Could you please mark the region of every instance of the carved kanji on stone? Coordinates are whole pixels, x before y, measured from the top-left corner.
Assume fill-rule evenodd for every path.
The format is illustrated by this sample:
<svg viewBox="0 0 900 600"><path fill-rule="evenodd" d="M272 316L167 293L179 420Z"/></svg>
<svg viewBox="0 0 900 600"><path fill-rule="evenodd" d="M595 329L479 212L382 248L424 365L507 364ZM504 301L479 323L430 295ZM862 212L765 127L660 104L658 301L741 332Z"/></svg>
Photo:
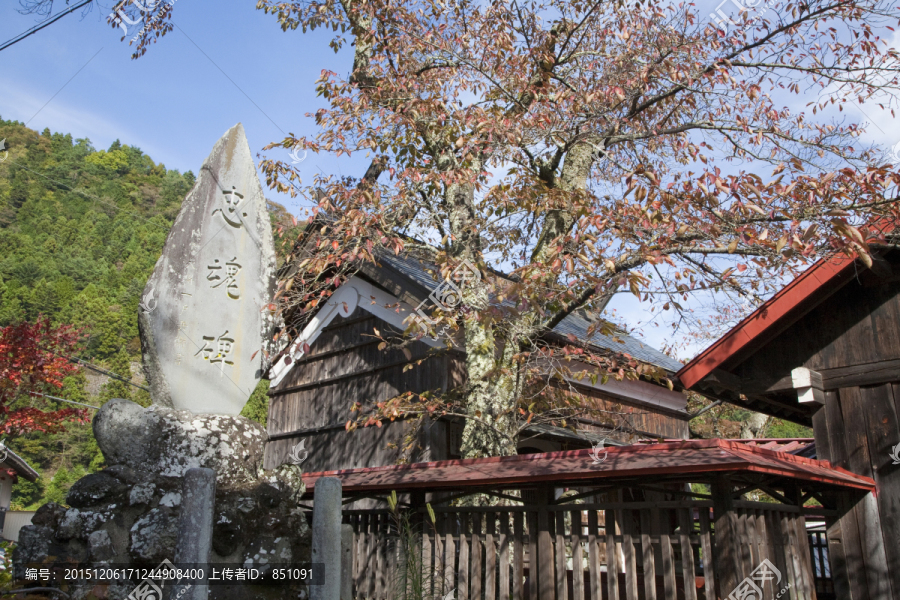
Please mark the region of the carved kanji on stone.
<svg viewBox="0 0 900 600"><path fill-rule="evenodd" d="M265 309L274 294L275 256L270 221L263 192L242 126L238 123L218 141L199 172L197 182L185 200L145 290L154 290L155 308L139 313L143 355L154 403L200 413L239 414L259 380L266 365L263 350L271 338L273 319Z"/></svg>

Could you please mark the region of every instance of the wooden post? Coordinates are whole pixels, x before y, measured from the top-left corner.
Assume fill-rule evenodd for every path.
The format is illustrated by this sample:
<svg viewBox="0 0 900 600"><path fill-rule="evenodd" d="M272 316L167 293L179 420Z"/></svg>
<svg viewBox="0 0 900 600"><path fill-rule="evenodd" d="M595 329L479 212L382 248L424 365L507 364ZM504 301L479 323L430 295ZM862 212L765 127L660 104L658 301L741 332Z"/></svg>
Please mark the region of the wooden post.
<svg viewBox="0 0 900 600"><path fill-rule="evenodd" d="M734 589L743 578L741 560L740 538L736 525L736 515L732 497L732 486L729 480L723 477L718 477L711 483L711 492L713 503L715 530L715 568L717 597L726 598Z"/></svg>
<svg viewBox="0 0 900 600"><path fill-rule="evenodd" d="M552 496L553 488L546 487L538 490L537 497L537 524L538 528L537 543L537 554L529 557L529 567L530 579L533 586L537 586L539 600L554 600L555 588L554 565L553 548L550 531L550 517L547 507Z"/></svg>
<svg viewBox="0 0 900 600"><path fill-rule="evenodd" d="M216 472L208 468L192 468L187 470L184 476L179 532L174 558L176 563L196 566L208 571L203 563L208 563L212 543L216 482ZM179 583L170 589L172 598L180 598L184 600L206 600L209 595L209 587L205 579L193 584Z"/></svg>
<svg viewBox="0 0 900 600"><path fill-rule="evenodd" d="M340 595L340 600L352 600L353 568L353 527L349 524L343 524L341 527L341 572Z"/></svg>
<svg viewBox="0 0 900 600"><path fill-rule="evenodd" d="M310 600L340 600L341 582L341 507L342 489L341 480L337 478L323 477L315 481L312 538L312 563L324 572L324 584L310 586Z"/></svg>

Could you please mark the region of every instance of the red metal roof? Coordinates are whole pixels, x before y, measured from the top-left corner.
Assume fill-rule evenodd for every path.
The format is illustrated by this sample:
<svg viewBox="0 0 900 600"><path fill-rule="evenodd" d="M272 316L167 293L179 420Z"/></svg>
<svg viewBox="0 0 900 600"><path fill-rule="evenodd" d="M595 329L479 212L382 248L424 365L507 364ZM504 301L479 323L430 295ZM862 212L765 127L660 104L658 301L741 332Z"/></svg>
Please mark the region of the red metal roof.
<svg viewBox="0 0 900 600"><path fill-rule="evenodd" d="M730 358L755 341L763 338L768 333L777 333L781 324L786 320L790 322L802 315L809 307L807 301L812 300L822 293L829 295L840 287L843 279L851 275L855 256L839 254L818 261L737 325L682 368L676 375L686 389L691 388Z"/></svg>
<svg viewBox="0 0 900 600"><path fill-rule="evenodd" d="M722 441L727 441L770 450L775 450L780 452L793 453L805 449L815 442L814 438L754 438L752 439L727 439ZM637 442L647 444L664 443L678 443L685 440L678 438L673 438L669 439L642 439Z"/></svg>
<svg viewBox="0 0 900 600"><path fill-rule="evenodd" d="M834 486L874 491L875 484L873 480L833 466L829 463L727 440L713 439L611 447L603 450L609 454L603 462L595 465L589 449L514 456L444 461L304 474L303 479L309 495L319 477L336 477L341 479L345 494L389 492L466 490L479 488L510 489L529 487L539 483L581 485L611 483L615 480L654 476L656 481L693 474L702 482L702 476L730 472L760 473Z"/></svg>

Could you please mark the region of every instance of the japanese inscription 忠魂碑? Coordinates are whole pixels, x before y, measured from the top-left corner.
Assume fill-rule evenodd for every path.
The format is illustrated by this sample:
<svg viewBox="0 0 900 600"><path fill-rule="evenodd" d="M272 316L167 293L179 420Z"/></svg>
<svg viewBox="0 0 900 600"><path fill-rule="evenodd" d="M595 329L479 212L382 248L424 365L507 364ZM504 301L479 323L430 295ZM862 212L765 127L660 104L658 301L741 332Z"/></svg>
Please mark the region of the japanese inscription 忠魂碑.
<svg viewBox="0 0 900 600"><path fill-rule="evenodd" d="M153 299L159 299L159 307L148 303L139 315L142 346L153 402L197 413L239 414L266 369L265 354L259 351L269 347L275 318L258 307L268 306L274 293L275 255L269 214L253 157L242 126L236 124L216 144L199 171L195 185L187 195L166 240L165 246L143 295L147 296L153 290Z"/></svg>

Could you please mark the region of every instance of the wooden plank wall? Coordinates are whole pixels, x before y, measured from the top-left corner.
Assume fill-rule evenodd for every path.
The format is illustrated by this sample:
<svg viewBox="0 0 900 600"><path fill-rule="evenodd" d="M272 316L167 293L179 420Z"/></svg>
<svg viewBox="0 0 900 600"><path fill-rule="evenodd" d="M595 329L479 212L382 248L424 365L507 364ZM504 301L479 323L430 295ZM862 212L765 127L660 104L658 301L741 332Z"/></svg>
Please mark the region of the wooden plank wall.
<svg viewBox="0 0 900 600"><path fill-rule="evenodd" d="M671 412L657 409L651 405L643 405L637 402L629 403L593 391L588 397L588 401L593 409L602 412L593 419L602 420L604 412L610 426L621 428L623 433L633 431L641 435L666 438L685 439L689 437L689 420L686 416L674 416Z"/></svg>
<svg viewBox="0 0 900 600"><path fill-rule="evenodd" d="M900 359L900 282L871 287L855 282L851 282L805 316L792 325L762 349L742 363L736 373L747 379L775 380L788 375L793 368L801 366L816 370L846 367Z"/></svg>
<svg viewBox="0 0 900 600"><path fill-rule="evenodd" d="M395 464L400 457L399 448L409 428L403 422L385 423L385 427L345 433L344 424L354 416L349 409L355 401L369 406L407 391L419 393L429 390L446 390L464 383L466 376L464 361L459 353L432 356L420 365L404 371L404 366L429 355L429 346L417 341L401 349L378 350L379 341L373 336L375 328L385 336L393 327L359 307L348 317L337 316L310 348L309 352L270 393L268 434L276 439L266 445L265 468L275 468L286 460L293 446L303 438L308 455L304 470L315 471ZM639 404L625 405L598 394L592 400L599 408L616 413L626 413L614 425L630 424L642 434L664 437L686 438L688 422ZM420 442L422 450L412 454L412 462L446 459L445 423L429 423L430 431L421 433ZM290 432L302 432L288 437L277 437Z"/></svg>
<svg viewBox="0 0 900 600"><path fill-rule="evenodd" d="M435 508L437 520L433 525L422 515L412 520L416 525L415 563L421 565L424 583L423 598L443 598L449 593L458 600L712 600L716 598L713 568L714 541L710 502L685 501L557 505L526 507ZM779 600L814 600L816 596L804 518L796 509L787 512L773 508L736 508L735 515L740 528L747 577L767 558L781 575L760 581L768 599L783 591ZM391 600L400 597L403 579L399 571L384 571L404 562L397 532L385 510L345 511L343 520L354 527L354 599ZM731 589L719 594L726 598Z"/></svg>
<svg viewBox="0 0 900 600"><path fill-rule="evenodd" d="M800 366L827 373L829 369L839 369L838 373L847 375L842 388L825 391L825 405L812 416L818 456L837 466L876 479L877 493L863 496L844 494L836 498L841 517L827 521L829 557L836 596L850 600L872 599L900 600L900 465L894 465L890 457L891 449L900 443L900 313L900 282L880 282L869 273L862 273L743 362L732 369L722 365L745 380L775 381L788 376L793 368Z"/></svg>
<svg viewBox="0 0 900 600"><path fill-rule="evenodd" d="M819 458L829 460L835 465L872 478L876 481L877 494L845 495L839 499L840 518L831 520L827 529L830 565L837 597L853 600L872 598L900 600L900 465L894 465L890 455L891 449L900 443L898 420L900 413L900 384L887 384L847 388L825 393L826 405L815 414L814 428Z"/></svg>
<svg viewBox="0 0 900 600"><path fill-rule="evenodd" d="M298 439L305 439L309 456L303 470L324 470L395 464L400 451L386 448L386 443L401 441L407 430L403 422L388 423L377 431L373 427L347 435L343 430L344 423L354 416L349 410L355 401L367 407L405 391L420 392L445 388L448 360L446 356L430 357L418 367L403 371L404 364L425 357L429 347L419 341L406 346L409 357L400 349L379 350L374 328L387 335L392 327L359 307L350 317L337 317L321 334L308 353L270 393L268 432L271 437L290 432L320 429L268 443L266 451L266 468L272 468L282 463ZM435 460L443 457L413 456L414 460Z"/></svg>

